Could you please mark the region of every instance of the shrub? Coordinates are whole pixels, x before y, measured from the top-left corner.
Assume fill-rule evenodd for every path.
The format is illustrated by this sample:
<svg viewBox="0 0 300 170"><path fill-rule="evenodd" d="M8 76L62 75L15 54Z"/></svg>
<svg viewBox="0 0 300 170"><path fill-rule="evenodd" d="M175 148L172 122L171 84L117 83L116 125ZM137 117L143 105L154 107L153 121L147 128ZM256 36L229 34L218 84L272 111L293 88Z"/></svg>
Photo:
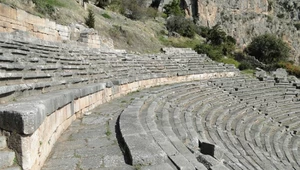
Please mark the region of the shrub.
<svg viewBox="0 0 300 170"><path fill-rule="evenodd" d="M90 28L95 28L95 17L93 12L90 8L88 11L88 16L89 17L85 18L85 24Z"/></svg>
<svg viewBox="0 0 300 170"><path fill-rule="evenodd" d="M156 18L158 15L158 13L157 9L156 9L152 7L148 7L146 13L147 17L152 18Z"/></svg>
<svg viewBox="0 0 300 170"><path fill-rule="evenodd" d="M131 19L135 20L139 20L144 19L147 15L147 10L146 6L145 1L141 0L122 0L121 9L121 13L125 16Z"/></svg>
<svg viewBox="0 0 300 170"><path fill-rule="evenodd" d="M300 66L293 65L291 62L281 62L280 61L279 66L286 69L289 74L294 75L299 78L300 76Z"/></svg>
<svg viewBox="0 0 300 170"><path fill-rule="evenodd" d="M208 31L207 40L207 42L212 44L213 45L220 45L224 42L226 41L226 33L221 29L220 25L215 25L213 28Z"/></svg>
<svg viewBox="0 0 300 170"><path fill-rule="evenodd" d="M300 31L300 23L295 23L294 25L298 31L299 29Z"/></svg>
<svg viewBox="0 0 300 170"><path fill-rule="evenodd" d="M194 37L196 29L194 22L181 16L173 16L167 20L167 26L166 26L169 32L176 32L183 36L191 38Z"/></svg>
<svg viewBox="0 0 300 170"><path fill-rule="evenodd" d="M277 17L282 19L283 18L286 16L282 13L278 13L280 14L277 14Z"/></svg>
<svg viewBox="0 0 300 170"><path fill-rule="evenodd" d="M95 5L99 7L104 9L106 7L111 3L111 0L96 0Z"/></svg>
<svg viewBox="0 0 300 170"><path fill-rule="evenodd" d="M55 6L60 7L64 6L60 1L56 0L32 0L32 1L35 5L36 10L42 14L46 15L53 16L55 12Z"/></svg>
<svg viewBox="0 0 300 170"><path fill-rule="evenodd" d="M111 19L111 16L109 14L105 13L104 13L102 14L101 14L104 18Z"/></svg>
<svg viewBox="0 0 300 170"><path fill-rule="evenodd" d="M240 70L245 70L254 69L254 67L249 63L245 61L243 61L243 63L242 61L238 67Z"/></svg>
<svg viewBox="0 0 300 170"><path fill-rule="evenodd" d="M285 60L289 57L290 53L290 49L288 45L281 39L280 39L273 35L269 34L265 34L254 38L250 44L246 47L245 52L250 55L253 56L260 61L265 63L268 64L273 64L278 62L282 60Z"/></svg>
<svg viewBox="0 0 300 170"><path fill-rule="evenodd" d="M201 37L207 38L209 32L209 28L204 26L200 26L196 28L198 29L196 30L198 35L203 36Z"/></svg>
<svg viewBox="0 0 300 170"><path fill-rule="evenodd" d="M178 16L184 16L184 12L183 11L180 7L179 0L173 0L173 1L168 4L167 4L163 7L165 15L166 13L167 15L168 16L173 16L171 15Z"/></svg>
<svg viewBox="0 0 300 170"><path fill-rule="evenodd" d="M214 60L219 61L220 61L223 56L222 52L218 47L214 47L208 44L207 44L203 43L205 44L200 44L196 46L194 50L198 53L201 54L207 54L208 56L209 57Z"/></svg>

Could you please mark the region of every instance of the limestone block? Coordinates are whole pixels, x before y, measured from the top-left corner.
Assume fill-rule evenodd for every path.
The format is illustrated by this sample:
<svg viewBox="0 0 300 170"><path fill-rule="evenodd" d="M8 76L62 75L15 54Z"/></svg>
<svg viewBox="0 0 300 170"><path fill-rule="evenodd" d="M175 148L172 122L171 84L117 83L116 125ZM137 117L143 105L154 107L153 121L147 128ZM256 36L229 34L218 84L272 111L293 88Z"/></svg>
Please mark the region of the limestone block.
<svg viewBox="0 0 300 170"><path fill-rule="evenodd" d="M39 26L44 27L46 26L46 20L37 16L32 15L28 13L25 11L18 9L17 10L17 20L20 21L24 21L24 22Z"/></svg>
<svg viewBox="0 0 300 170"><path fill-rule="evenodd" d="M44 163L52 149L55 143L59 137L69 126L76 118L76 116L71 114L71 105L68 105L56 111L52 114L46 118L42 125L31 135L18 137L20 141L16 143L20 143L22 149L22 153L19 153L21 158L22 168L26 170L33 170L40 169Z"/></svg>
<svg viewBox="0 0 300 170"><path fill-rule="evenodd" d="M1 107L0 112L0 127L7 130L14 131L21 134L32 134L40 125L44 120L46 116L46 115L43 109L44 107L43 105L27 102L23 102L25 103L17 103Z"/></svg>
<svg viewBox="0 0 300 170"><path fill-rule="evenodd" d="M50 28L48 29L56 30L57 26L58 25L60 25L55 23L55 22L48 20L50 19L44 19L46 20L45 23L45 27Z"/></svg>
<svg viewBox="0 0 300 170"><path fill-rule="evenodd" d="M10 19L16 20L17 18L17 10L10 7L1 3L0 6L0 15L2 16L12 18Z"/></svg>

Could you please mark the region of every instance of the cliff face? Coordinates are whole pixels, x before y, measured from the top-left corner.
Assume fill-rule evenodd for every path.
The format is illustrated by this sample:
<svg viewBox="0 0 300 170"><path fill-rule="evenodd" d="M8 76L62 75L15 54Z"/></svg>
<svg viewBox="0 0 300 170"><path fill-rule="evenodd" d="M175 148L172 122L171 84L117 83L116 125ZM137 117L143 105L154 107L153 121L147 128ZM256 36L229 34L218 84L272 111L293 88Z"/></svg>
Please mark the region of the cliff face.
<svg viewBox="0 0 300 170"><path fill-rule="evenodd" d="M275 34L279 37L283 38L292 48L293 52L293 56L292 60L299 64L300 52L300 2L299 0L184 0L186 5L186 14L197 19L200 25L211 27L219 23L225 31L230 35L236 38L239 46L244 47L250 42L253 37L266 33L270 33ZM299 26L297 31L297 22Z"/></svg>

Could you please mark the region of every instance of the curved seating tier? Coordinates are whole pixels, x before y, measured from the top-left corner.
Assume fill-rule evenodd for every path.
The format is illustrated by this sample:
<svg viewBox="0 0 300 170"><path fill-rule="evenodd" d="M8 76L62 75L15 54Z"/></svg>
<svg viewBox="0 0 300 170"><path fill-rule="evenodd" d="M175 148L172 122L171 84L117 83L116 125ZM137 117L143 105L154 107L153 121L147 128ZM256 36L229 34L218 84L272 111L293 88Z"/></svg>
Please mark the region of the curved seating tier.
<svg viewBox="0 0 300 170"><path fill-rule="evenodd" d="M143 165L169 163L174 167L192 169L218 168L223 169L259 169L264 170L279 169L300 169L299 158L299 112L296 111L299 106L295 99L297 95L286 94L288 90L299 91L291 86L281 86L272 81L261 81L251 78L240 76L232 78L217 78L204 81L171 85L152 89L141 99L137 99L122 112L120 119L120 129L126 145L132 156L132 164L139 164ZM140 156L141 148L146 148L155 145L159 152L152 149L144 157ZM141 143L134 139L128 140L128 136L135 136L146 138L148 142ZM129 131L125 129L138 129L143 132L136 135L137 131ZM160 153L159 158L151 152ZM134 114L134 118L129 115ZM135 112L130 111L134 108Z"/></svg>
<svg viewBox="0 0 300 170"><path fill-rule="evenodd" d="M164 54L149 54L145 55L129 54L121 50L102 51L70 43L66 44L43 41L17 33L15 34L0 34L0 104L0 130L7 131L10 135L7 140L15 144L9 145L16 153L16 158L23 169L39 169L43 164L60 134L78 117L97 106L112 99L134 91L153 86L219 77L234 76L240 73L231 65L219 64L211 60L206 55L199 55L190 49L174 49ZM149 152L154 148L157 157L153 160L163 161L169 156L161 151L153 141L149 148ZM148 137L135 138L141 142L148 141ZM133 136L145 135L145 132L139 132ZM175 160L181 160L182 156L174 156ZM201 167L194 158L194 165ZM48 143L48 145L40 145L40 143ZM153 162L150 158L147 162Z"/></svg>

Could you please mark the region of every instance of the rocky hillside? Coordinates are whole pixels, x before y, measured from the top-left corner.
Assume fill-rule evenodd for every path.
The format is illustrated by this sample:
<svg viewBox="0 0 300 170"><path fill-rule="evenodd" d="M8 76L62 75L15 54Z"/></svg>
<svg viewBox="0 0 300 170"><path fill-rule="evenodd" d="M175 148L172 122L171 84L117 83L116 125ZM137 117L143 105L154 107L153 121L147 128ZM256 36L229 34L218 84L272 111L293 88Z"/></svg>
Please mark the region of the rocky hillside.
<svg viewBox="0 0 300 170"><path fill-rule="evenodd" d="M293 61L299 64L300 52L300 41L299 37L300 33L300 0L225 0L212 0L208 1L198 0L185 0L186 8L186 13L192 17L196 18L201 25L208 26L213 26L219 23L227 33L236 38L239 46L243 47L252 40L251 38L261 34L268 33L276 34L290 44L293 50Z"/></svg>

